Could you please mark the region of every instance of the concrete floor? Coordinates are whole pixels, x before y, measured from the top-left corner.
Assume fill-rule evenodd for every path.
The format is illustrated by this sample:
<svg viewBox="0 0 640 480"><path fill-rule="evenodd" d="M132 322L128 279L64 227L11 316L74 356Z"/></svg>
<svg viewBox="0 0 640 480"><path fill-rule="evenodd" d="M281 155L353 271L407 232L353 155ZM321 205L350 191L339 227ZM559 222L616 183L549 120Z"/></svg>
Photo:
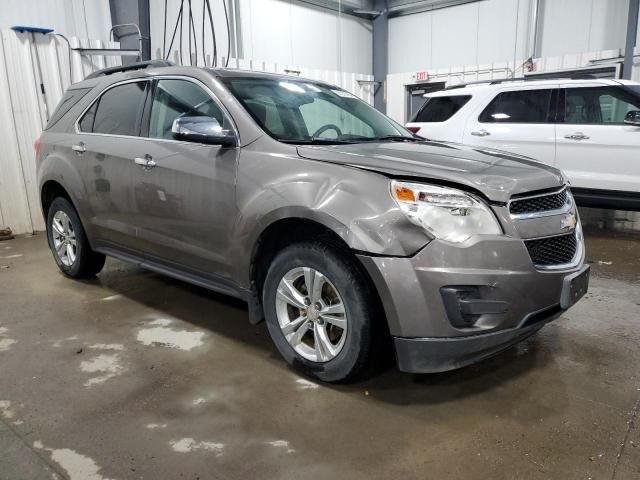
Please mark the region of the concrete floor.
<svg viewBox="0 0 640 480"><path fill-rule="evenodd" d="M594 269L590 294L569 312L523 344L480 364L446 374L413 376L390 369L357 384L336 387L311 383L287 368L271 344L264 325L249 326L245 307L233 300L111 260L95 282L75 282L58 274L42 234L0 243L0 480L68 478L84 480L129 479L390 479L640 479L640 368L640 240L636 237L598 233L588 237L588 255Z"/></svg>

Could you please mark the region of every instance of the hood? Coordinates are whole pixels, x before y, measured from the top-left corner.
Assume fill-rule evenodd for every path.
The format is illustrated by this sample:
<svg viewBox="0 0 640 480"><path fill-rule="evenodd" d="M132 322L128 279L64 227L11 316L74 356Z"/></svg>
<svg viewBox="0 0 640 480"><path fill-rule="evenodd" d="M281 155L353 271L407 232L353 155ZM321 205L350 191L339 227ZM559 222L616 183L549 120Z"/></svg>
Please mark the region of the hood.
<svg viewBox="0 0 640 480"><path fill-rule="evenodd" d="M399 177L412 177L456 183L479 191L492 201L505 203L512 195L561 186L564 182L563 176L559 170L526 157L491 149L444 142L391 142L369 143L323 146L297 146L298 153L301 157L321 161L357 167Z"/></svg>

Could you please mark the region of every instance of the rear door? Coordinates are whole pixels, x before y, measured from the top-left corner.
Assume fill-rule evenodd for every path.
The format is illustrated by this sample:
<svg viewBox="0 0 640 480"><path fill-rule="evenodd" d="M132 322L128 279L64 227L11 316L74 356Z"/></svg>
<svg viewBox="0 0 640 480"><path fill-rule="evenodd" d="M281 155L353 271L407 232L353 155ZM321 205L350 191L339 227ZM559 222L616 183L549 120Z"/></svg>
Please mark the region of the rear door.
<svg viewBox="0 0 640 480"><path fill-rule="evenodd" d="M73 149L85 164L85 179L90 209L90 221L92 225L96 244L100 247L117 247L121 249L139 250L137 235L136 201L133 188L133 179L138 170L134 162L135 157L143 154L140 143L140 122L147 88L150 82L146 81L129 81L111 86L97 98L80 118L76 125L78 135Z"/></svg>
<svg viewBox="0 0 640 480"><path fill-rule="evenodd" d="M561 91L561 113L557 130L557 166L566 173L573 187L599 190L640 191L640 127L623 124L627 112L640 110L640 96L621 86L596 85L590 84L581 85L563 85Z"/></svg>
<svg viewBox="0 0 640 480"><path fill-rule="evenodd" d="M468 118L464 132L464 143L499 149L518 154L528 156L538 161L552 165L555 163L555 119L557 91L554 85L548 85L543 88L527 87L499 91L488 104L481 105Z"/></svg>
<svg viewBox="0 0 640 480"><path fill-rule="evenodd" d="M237 217L235 202L235 184L239 148L174 140L171 128L175 119L181 117L205 116L215 118L224 130L235 130L231 118L211 91L197 80L184 77L169 77L155 81L145 115L143 131L146 137L140 157L152 161L152 167L137 166L132 178L139 222L138 237L148 259L182 271L189 270L195 275L219 280L230 277L231 267L230 245L233 225Z"/></svg>

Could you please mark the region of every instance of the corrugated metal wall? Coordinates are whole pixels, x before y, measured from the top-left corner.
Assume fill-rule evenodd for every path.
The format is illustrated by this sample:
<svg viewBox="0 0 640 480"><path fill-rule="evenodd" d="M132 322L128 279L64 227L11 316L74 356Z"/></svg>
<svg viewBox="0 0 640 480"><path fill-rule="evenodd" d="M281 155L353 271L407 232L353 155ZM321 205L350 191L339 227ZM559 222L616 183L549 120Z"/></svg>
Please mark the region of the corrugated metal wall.
<svg viewBox="0 0 640 480"><path fill-rule="evenodd" d="M8 226L17 234L45 229L40 209L37 188L33 145L65 90L72 81L78 81L93 71L119 63L119 58L85 57L76 52L71 52L65 40L58 36L37 34L20 33L4 29L0 33L0 144L3 148L0 152L0 225ZM102 47L103 43L99 41L81 41L73 37L68 39L72 47Z"/></svg>

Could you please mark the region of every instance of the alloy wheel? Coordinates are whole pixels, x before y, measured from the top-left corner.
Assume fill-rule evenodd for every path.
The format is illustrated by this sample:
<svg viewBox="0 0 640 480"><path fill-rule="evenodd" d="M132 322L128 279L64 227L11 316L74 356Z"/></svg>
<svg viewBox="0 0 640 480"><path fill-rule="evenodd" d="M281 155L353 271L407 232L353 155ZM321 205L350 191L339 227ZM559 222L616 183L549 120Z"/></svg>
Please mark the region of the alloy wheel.
<svg viewBox="0 0 640 480"><path fill-rule="evenodd" d="M287 272L281 280L277 288L276 311L280 328L286 340L297 353L308 360L320 363L328 362L337 356L344 346L348 329L348 321L344 303L336 288L323 273L309 267L298 267Z"/></svg>
<svg viewBox="0 0 640 480"><path fill-rule="evenodd" d="M55 254L62 264L69 267L75 263L77 254L77 244L76 235L71 221L68 215L63 211L57 211L53 217L51 225L52 238Z"/></svg>

